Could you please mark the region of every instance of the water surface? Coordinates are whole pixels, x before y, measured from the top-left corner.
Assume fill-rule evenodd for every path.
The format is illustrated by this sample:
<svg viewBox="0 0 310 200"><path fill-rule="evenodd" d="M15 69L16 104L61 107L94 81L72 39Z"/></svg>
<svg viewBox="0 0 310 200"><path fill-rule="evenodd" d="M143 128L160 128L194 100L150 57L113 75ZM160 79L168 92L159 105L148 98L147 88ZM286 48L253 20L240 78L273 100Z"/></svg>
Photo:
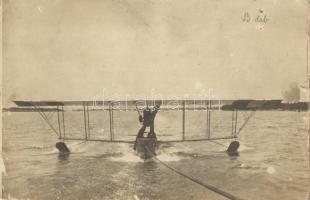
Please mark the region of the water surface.
<svg viewBox="0 0 310 200"><path fill-rule="evenodd" d="M171 199L226 199L219 195L173 172L155 160L145 162L136 156L131 144L116 144L97 142L67 141L72 152L68 157L60 158L54 146L57 141L57 137L43 121L37 113L25 112L16 113L6 112L4 116L3 150L6 173L3 179L5 197L36 200L72 199L143 199L148 200ZM289 112L268 111L257 112L240 134L240 153L238 157L229 157L224 153L225 147L208 141L176 143L167 143L160 146L157 154L158 159L178 170L205 183L212 185L241 198L254 200L263 199L276 200L280 199L295 200L306 200L309 191L308 178L308 136L306 130L306 113L300 112ZM177 111L160 111L156 120L156 131L160 140L177 139L182 138L182 113ZM115 119L115 139L133 140L139 128L136 112L128 112L120 111L114 113ZM187 111L186 116L186 138L203 138L206 134L206 114L202 111ZM109 139L109 121L107 112L93 111L90 113L91 125L91 138ZM226 136L231 134L231 112L213 111L212 116L211 136ZM68 136L75 137L84 137L83 112L67 112L66 113L66 131ZM239 127L244 116L240 111L239 116ZM230 141L220 140L221 144L228 145ZM57 120L56 116L51 116L53 124Z"/></svg>

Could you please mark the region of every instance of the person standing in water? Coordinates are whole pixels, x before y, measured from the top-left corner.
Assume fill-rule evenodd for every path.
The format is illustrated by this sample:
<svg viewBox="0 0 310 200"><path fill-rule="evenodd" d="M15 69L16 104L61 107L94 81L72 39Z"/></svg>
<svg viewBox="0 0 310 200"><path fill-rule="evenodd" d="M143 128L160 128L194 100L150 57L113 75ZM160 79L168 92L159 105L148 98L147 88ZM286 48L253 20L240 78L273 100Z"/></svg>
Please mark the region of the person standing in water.
<svg viewBox="0 0 310 200"><path fill-rule="evenodd" d="M146 127L148 127L150 128L150 132L149 132L147 137L150 138L156 138L156 135L154 131L154 120L156 115L160 108L160 105L158 104L156 104L152 110L147 106L143 111L143 117L139 112L139 120L142 124L142 126L137 135L134 146L134 150L136 150L137 139L143 137Z"/></svg>

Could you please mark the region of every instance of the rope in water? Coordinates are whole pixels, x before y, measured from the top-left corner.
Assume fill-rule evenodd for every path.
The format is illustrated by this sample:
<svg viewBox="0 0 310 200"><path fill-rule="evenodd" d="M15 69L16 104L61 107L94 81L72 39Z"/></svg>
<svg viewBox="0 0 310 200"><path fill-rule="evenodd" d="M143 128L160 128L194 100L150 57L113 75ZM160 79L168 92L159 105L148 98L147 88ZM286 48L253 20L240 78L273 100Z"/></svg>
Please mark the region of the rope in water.
<svg viewBox="0 0 310 200"><path fill-rule="evenodd" d="M147 146L144 146L145 148L149 153L153 155L153 158L166 167L176 173L202 186L203 187L212 191L227 198L231 200L244 200L231 194L213 186L208 184L204 183L201 181L183 173L175 169L162 161L156 157L156 155L151 151L150 150Z"/></svg>

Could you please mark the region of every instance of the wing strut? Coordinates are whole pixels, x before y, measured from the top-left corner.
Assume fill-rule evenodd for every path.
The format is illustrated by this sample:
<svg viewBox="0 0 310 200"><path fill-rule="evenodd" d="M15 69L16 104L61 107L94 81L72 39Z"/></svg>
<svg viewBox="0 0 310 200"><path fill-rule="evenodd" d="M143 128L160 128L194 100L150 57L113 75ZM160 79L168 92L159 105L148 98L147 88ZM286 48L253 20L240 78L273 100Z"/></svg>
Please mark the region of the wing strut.
<svg viewBox="0 0 310 200"><path fill-rule="evenodd" d="M112 101L109 105L109 116L110 122L109 120L110 124L110 141L113 141L114 139L114 123L113 108L113 103Z"/></svg>
<svg viewBox="0 0 310 200"><path fill-rule="evenodd" d="M51 124L48 117L45 113L45 112L41 110L41 108L34 105L33 106L37 111L38 109L38 112L42 118L43 118L53 131L54 132L55 132L58 137L62 137L61 136L60 132L57 131L55 127Z"/></svg>
<svg viewBox="0 0 310 200"><path fill-rule="evenodd" d="M62 105L62 111L61 109L62 113L63 125L63 137L65 140L66 135L65 137L66 130L65 132L65 119L64 108ZM60 125L60 124L59 123L59 125Z"/></svg>
<svg viewBox="0 0 310 200"><path fill-rule="evenodd" d="M88 140L90 137L90 129L89 114L89 110L88 103L85 104L84 102L83 106L84 116L84 120L85 136L85 140Z"/></svg>
<svg viewBox="0 0 310 200"><path fill-rule="evenodd" d="M237 129L238 115L238 110L233 110L232 113L232 131L231 135L234 137L237 137L236 131Z"/></svg>
<svg viewBox="0 0 310 200"><path fill-rule="evenodd" d="M254 115L256 111L257 110L253 110L248 116L247 115L245 120L237 132L235 132L235 136L237 136L242 130L246 125L248 122ZM237 125L236 123L235 129L236 131Z"/></svg>

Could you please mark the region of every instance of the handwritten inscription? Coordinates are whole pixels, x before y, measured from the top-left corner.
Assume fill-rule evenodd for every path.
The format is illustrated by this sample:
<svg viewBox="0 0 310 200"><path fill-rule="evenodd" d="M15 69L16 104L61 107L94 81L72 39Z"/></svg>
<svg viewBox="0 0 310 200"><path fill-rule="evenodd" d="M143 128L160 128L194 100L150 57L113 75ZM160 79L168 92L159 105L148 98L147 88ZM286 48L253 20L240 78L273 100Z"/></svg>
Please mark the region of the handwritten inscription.
<svg viewBox="0 0 310 200"><path fill-rule="evenodd" d="M258 14L251 14L248 12L246 12L244 13L242 21L246 23L249 23L253 21L256 23L262 23L266 24L269 20L270 19L266 16L268 15L264 13L263 10L259 10Z"/></svg>

